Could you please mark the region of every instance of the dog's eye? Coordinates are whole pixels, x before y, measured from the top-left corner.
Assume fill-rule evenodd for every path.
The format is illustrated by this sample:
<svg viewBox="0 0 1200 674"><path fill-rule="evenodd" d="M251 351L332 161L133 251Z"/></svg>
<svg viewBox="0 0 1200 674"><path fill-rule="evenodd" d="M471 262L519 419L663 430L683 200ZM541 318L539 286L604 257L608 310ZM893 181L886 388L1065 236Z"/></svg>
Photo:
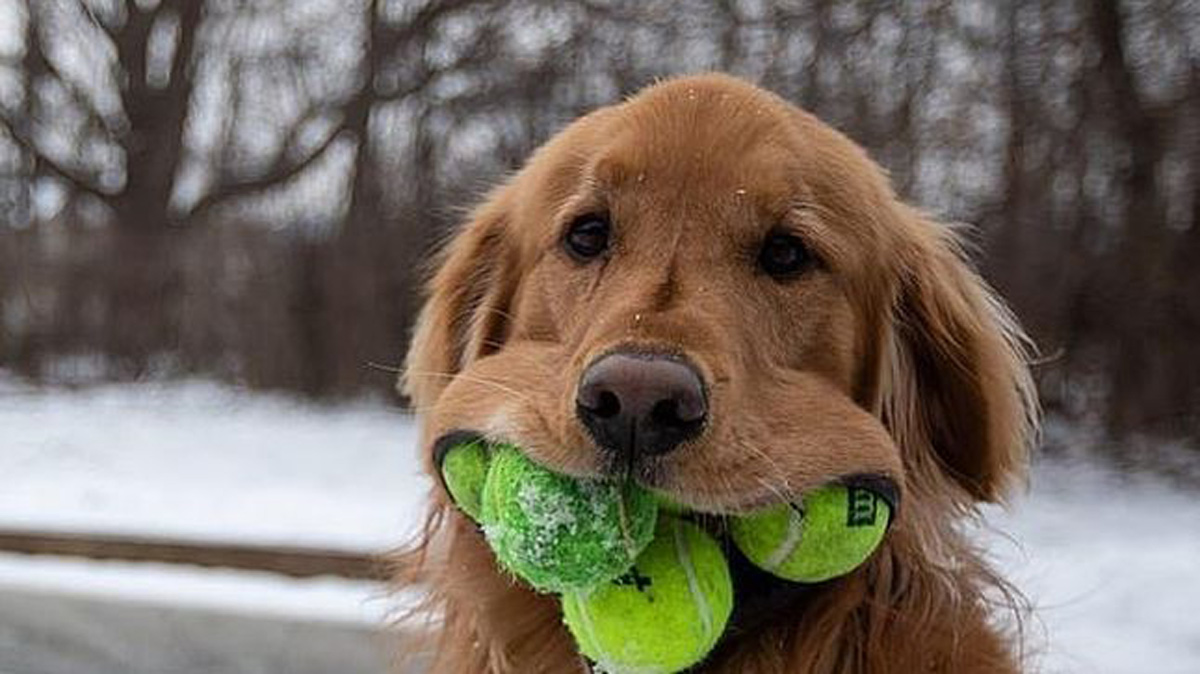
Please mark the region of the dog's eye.
<svg viewBox="0 0 1200 674"><path fill-rule="evenodd" d="M813 257L801 239L793 235L782 233L772 233L767 236L763 243L758 256L758 263L761 269L776 280L784 280L798 275L810 267L813 262Z"/></svg>
<svg viewBox="0 0 1200 674"><path fill-rule="evenodd" d="M610 225L606 217L600 215L590 214L578 218L570 224L566 231L563 242L566 249L576 260L585 261L594 258L606 251L609 243Z"/></svg>

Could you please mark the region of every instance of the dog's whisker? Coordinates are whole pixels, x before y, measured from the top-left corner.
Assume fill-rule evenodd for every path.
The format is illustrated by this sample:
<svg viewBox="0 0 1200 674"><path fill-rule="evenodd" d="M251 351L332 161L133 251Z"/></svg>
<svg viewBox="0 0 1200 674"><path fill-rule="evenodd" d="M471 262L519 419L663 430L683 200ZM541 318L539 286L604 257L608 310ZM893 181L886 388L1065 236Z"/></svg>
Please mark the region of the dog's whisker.
<svg viewBox="0 0 1200 674"><path fill-rule="evenodd" d="M371 361L365 361L363 365L368 369L375 370L391 374L398 375L404 372L403 368L399 366L388 365Z"/></svg>
<svg viewBox="0 0 1200 674"><path fill-rule="evenodd" d="M499 316L510 321L515 320L515 316L511 312L497 307L489 306L483 306L476 309L478 310L498 315Z"/></svg>
<svg viewBox="0 0 1200 674"><path fill-rule="evenodd" d="M451 379L460 378L467 381L491 387L497 390L504 392L517 399L528 404L533 404L533 400L529 395L494 380L487 378L460 372L456 373L450 373L429 371L407 370L404 375L410 376Z"/></svg>
<svg viewBox="0 0 1200 674"><path fill-rule="evenodd" d="M765 477L759 476L757 477L764 486L768 486L773 494L787 500L791 500L792 496L784 493L791 488L789 476L783 467L770 453L743 439L739 439L740 445L761 459L770 473L780 481L778 486L770 482Z"/></svg>

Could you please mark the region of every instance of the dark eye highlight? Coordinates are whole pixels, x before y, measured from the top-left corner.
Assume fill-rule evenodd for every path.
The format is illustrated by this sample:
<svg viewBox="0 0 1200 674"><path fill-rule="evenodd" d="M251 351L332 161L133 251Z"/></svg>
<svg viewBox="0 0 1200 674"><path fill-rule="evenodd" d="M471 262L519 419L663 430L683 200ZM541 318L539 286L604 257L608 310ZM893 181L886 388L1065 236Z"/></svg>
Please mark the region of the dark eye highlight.
<svg viewBox="0 0 1200 674"><path fill-rule="evenodd" d="M611 229L607 216L596 214L588 214L575 219L568 227L563 238L564 247L573 258L579 261L587 261L597 257L608 249Z"/></svg>
<svg viewBox="0 0 1200 674"><path fill-rule="evenodd" d="M762 270L776 280L786 280L800 275L814 264L815 259L801 239L793 235L774 231L765 238L759 251L757 263Z"/></svg>

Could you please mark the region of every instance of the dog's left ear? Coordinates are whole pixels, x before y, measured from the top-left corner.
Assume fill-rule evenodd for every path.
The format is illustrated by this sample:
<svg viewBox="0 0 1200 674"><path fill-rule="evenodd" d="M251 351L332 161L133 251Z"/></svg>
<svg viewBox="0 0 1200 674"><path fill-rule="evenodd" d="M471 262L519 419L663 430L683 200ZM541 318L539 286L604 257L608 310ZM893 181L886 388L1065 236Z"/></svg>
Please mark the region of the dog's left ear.
<svg viewBox="0 0 1200 674"><path fill-rule="evenodd" d="M898 289L893 312L890 366L885 368L881 402L883 416L909 462L926 458L911 453L931 451L940 468L977 500L994 501L1001 499L1013 482L1021 478L1037 421L1036 393L1028 368L1028 340L1010 312L966 261L960 241L951 227L933 222L906 206L898 205L905 241L899 245Z"/></svg>
<svg viewBox="0 0 1200 674"><path fill-rule="evenodd" d="M472 216L452 237L435 262L436 272L428 283L428 295L416 322L401 383L402 390L419 409L431 407L456 374L473 361L499 349L506 336L510 305L518 280L517 247L512 243L511 221L508 213L509 191L503 186L475 210Z"/></svg>

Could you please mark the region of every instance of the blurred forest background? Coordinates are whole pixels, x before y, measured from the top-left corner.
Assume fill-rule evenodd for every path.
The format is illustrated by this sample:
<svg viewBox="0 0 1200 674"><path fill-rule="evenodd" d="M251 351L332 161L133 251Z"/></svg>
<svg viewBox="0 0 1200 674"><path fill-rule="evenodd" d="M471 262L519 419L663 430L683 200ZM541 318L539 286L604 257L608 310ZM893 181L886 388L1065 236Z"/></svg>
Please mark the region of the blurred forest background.
<svg viewBox="0 0 1200 674"><path fill-rule="evenodd" d="M1047 409L1116 437L1200 437L1200 0L927 0L891 3L852 0L671 2L568 0L0 0L0 367L37 379L128 378L195 373L322 398L389 390L393 376L367 364L399 362L417 302L422 259L473 200L570 119L666 75L712 69L740 74L798 102L858 140L892 173L899 192L945 219L976 224L981 268L1016 309L1046 355L1037 372Z"/></svg>

